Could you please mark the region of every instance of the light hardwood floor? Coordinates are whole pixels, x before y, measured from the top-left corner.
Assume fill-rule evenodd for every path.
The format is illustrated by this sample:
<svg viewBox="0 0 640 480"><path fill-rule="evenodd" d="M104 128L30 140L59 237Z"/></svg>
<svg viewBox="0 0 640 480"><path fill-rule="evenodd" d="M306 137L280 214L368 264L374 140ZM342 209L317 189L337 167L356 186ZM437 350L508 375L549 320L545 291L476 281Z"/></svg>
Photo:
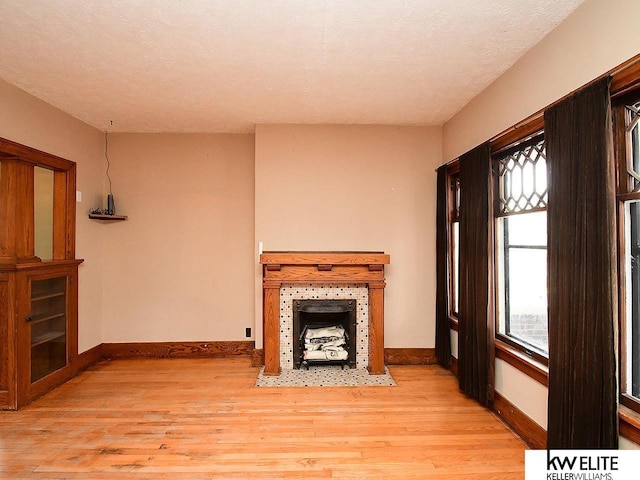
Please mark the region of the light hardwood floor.
<svg viewBox="0 0 640 480"><path fill-rule="evenodd" d="M228 359L115 360L99 363L66 384L18 412L0 412L0 479L208 479L212 478L273 479L277 478L400 479L523 479L525 445L490 412L459 393L455 376L436 366L390 366L398 387L359 387L254 388L257 371L246 358Z"/></svg>

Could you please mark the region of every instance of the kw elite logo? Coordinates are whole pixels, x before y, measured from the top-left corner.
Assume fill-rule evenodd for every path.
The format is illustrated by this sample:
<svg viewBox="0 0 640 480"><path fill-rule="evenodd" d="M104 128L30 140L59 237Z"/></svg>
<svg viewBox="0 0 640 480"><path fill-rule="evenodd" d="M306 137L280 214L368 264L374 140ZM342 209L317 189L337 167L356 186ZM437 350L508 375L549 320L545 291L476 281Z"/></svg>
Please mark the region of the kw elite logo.
<svg viewBox="0 0 640 480"><path fill-rule="evenodd" d="M553 455L551 450L547 450L547 480L613 480L613 473L620 471L618 466L619 460L618 455L599 455L595 456L589 455Z"/></svg>
<svg viewBox="0 0 640 480"><path fill-rule="evenodd" d="M531 450L525 452L525 480L617 480L636 479L640 468L640 451L620 450Z"/></svg>

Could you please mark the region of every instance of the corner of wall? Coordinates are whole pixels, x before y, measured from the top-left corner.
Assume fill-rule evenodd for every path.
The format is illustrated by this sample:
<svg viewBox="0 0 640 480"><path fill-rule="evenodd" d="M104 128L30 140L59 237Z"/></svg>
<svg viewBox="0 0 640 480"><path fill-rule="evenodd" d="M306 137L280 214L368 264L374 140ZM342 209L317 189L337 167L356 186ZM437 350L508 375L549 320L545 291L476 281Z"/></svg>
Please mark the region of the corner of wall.
<svg viewBox="0 0 640 480"><path fill-rule="evenodd" d="M3 107L0 111L0 136L8 139L76 162L77 166L76 189L82 193L82 202L77 203L76 236L76 257L86 260L79 267L79 280L81 284L79 291L79 353L101 344L102 300L102 238L99 224L92 223L87 217L88 209L102 199L103 151L103 140L101 132L35 97L0 79L0 103Z"/></svg>

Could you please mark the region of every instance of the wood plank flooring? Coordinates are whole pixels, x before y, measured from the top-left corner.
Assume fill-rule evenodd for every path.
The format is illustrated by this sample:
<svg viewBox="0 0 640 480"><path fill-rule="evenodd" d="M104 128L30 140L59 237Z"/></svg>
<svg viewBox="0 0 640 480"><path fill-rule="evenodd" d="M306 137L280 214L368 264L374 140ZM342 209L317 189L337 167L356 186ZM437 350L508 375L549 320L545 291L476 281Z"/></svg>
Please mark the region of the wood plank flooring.
<svg viewBox="0 0 640 480"><path fill-rule="evenodd" d="M99 363L66 384L18 412L0 412L0 479L275 479L279 478L396 479L523 479L525 445L490 412L459 393L455 376L437 366L390 366L398 387L350 387L254 388L257 371L247 358L227 359L151 359L106 361Z"/></svg>

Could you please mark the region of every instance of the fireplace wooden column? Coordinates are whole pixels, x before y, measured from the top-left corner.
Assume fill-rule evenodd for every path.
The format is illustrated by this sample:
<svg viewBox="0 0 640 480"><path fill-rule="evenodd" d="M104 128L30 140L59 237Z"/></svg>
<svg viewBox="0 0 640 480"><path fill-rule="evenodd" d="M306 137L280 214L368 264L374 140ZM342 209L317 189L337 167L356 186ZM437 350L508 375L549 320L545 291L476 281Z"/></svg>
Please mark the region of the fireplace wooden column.
<svg viewBox="0 0 640 480"><path fill-rule="evenodd" d="M280 354L279 350L280 328L280 289L283 283L292 284L366 284L369 291L369 374L384 374L384 289L386 285L384 277L384 266L390 262L390 256L381 252L292 252L266 252L261 255L260 262L263 266L263 340L265 360L264 375L280 375Z"/></svg>
<svg viewBox="0 0 640 480"><path fill-rule="evenodd" d="M263 342L265 366L264 375L277 375L280 373L279 357L280 333L280 315L279 302L281 282L267 281L263 281Z"/></svg>
<svg viewBox="0 0 640 480"><path fill-rule="evenodd" d="M369 365L368 367L370 374L385 374L384 365L384 292L385 282L373 282L368 284L369 296ZM374 356L371 352L377 352Z"/></svg>

